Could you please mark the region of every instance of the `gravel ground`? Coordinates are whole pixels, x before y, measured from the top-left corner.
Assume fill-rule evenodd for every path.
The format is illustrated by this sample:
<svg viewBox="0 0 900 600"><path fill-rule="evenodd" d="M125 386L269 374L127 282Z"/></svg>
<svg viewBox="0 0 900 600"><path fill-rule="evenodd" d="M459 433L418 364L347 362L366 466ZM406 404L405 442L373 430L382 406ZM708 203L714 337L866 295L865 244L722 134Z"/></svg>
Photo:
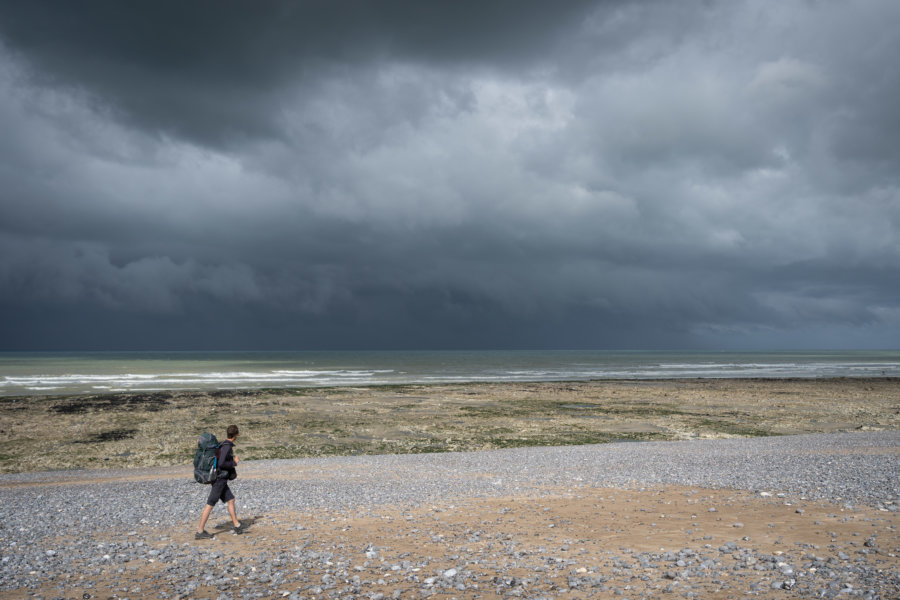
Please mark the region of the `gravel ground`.
<svg viewBox="0 0 900 600"><path fill-rule="evenodd" d="M96 597L103 584L103 597L214 597L229 598L294 597L362 598L447 596L452 597L592 597L652 597L646 590L658 588L679 598L701 595L686 582L701 576L728 588L718 573L733 567L717 567L719 554L739 555L749 574L763 570L776 574L734 596L779 594L819 597L897 598L900 594L900 574L894 569L875 568L872 556L898 549L879 549L867 542L856 560L807 559L802 580L794 572L802 567L736 545L709 549L709 557L692 549L656 554L623 549L609 560L618 561L642 585L641 592L611 585L609 577L573 568L562 586L532 569L545 558L533 557L531 580L509 565L497 567L490 582L474 576L464 555L449 570L415 561L411 555L391 566L393 579L366 579L345 564L342 572L339 551L289 544L279 555L263 556L238 588L221 570L222 549L183 541L196 522L206 489L191 481L187 465L181 469L43 472L0 476L0 501L4 507L0 527L0 589L6 597ZM633 443L438 454L369 456L243 462L234 485L242 517L321 511L331 514L381 506L404 509L468 498L539 498L550 490L606 488L638 489L644 486L671 485L740 490L783 498L835 501L842 508L866 507L895 518L900 500L900 431L888 431L681 442ZM291 581L284 578L287 564L305 565ZM135 565L148 560L159 568L142 576ZM379 552L372 546L365 558L375 561Z"/></svg>

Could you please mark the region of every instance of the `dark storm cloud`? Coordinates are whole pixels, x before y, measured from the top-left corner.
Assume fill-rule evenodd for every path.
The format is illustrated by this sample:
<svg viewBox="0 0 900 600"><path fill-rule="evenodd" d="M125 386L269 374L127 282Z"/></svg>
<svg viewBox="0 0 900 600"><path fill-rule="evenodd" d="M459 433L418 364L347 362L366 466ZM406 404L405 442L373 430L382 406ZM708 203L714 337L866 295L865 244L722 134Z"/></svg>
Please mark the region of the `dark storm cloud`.
<svg viewBox="0 0 900 600"><path fill-rule="evenodd" d="M178 347L599 347L896 345L900 325L900 146L894 138L900 124L900 39L892 26L900 16L895 2L742 3L514 2L481 2L121 3L5 3L0 6L0 306L5 310L0 335L6 348L54 346Z"/></svg>
<svg viewBox="0 0 900 600"><path fill-rule="evenodd" d="M294 91L313 85L329 70L345 76L379 61L399 58L420 62L504 65L535 62L555 42L562 28L578 24L590 4L580 0L551 8L540 2L507 0L491 2L331 2L323 0L312 2L274 1L251 7L242 2L164 2L123 4L112 0L79 7L66 2L38 2L6 7L0 27L10 48L23 54L38 76L48 84L87 89L121 118L135 121L137 126L212 143L278 136L279 124L274 115L296 102Z"/></svg>

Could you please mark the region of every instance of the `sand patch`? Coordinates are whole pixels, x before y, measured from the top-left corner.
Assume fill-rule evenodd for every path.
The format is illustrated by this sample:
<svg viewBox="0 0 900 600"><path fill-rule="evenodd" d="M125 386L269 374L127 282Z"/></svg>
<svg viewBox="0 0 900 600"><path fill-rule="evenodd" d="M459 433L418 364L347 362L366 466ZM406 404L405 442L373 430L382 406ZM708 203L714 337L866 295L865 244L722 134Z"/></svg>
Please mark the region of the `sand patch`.
<svg viewBox="0 0 900 600"><path fill-rule="evenodd" d="M546 490L544 497L458 498L418 508L367 505L341 512L306 512L245 515L248 531L239 537L227 532L228 522L215 512L210 531L219 532L214 540L194 541L192 531L171 531L164 544L151 541L160 531L137 532L131 539L148 539L148 547L197 548L226 565L214 584L199 587L190 597L215 598L249 588L263 591L263 597L329 597L338 592L345 595L415 598L431 595L450 598L553 597L564 593L569 597L654 597L666 593L694 593L705 599L741 598L757 589L770 598L772 583L791 580L796 591L826 589L829 569L840 574L841 585L863 586L845 566L852 563L896 574L900 571L897 513L862 507L849 509L837 503L817 502L737 491L675 486L656 486L638 489L584 488ZM174 594L179 583L166 580L165 564L150 558L122 568L116 565L85 580L49 581L40 586L45 595L151 598ZM896 597L897 586L877 590L885 597ZM20 589L4 597L25 598Z"/></svg>

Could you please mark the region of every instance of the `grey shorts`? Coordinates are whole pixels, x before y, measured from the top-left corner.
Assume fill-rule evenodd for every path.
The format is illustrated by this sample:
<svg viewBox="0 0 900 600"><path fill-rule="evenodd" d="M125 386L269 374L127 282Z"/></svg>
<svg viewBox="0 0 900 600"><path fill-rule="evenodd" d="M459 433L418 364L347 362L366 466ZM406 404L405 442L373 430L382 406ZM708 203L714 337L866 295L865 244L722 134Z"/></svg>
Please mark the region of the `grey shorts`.
<svg viewBox="0 0 900 600"><path fill-rule="evenodd" d="M235 498L228 485L228 481L227 477L219 477L212 485L207 501L207 505L215 506L218 501L225 503L229 502Z"/></svg>

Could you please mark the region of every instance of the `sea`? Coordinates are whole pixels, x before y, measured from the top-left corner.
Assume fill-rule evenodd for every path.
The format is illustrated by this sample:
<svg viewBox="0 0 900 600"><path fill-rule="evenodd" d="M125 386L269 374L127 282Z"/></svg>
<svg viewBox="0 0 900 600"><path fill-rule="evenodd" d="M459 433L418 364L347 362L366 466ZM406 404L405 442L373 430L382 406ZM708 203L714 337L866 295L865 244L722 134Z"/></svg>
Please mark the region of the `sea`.
<svg viewBox="0 0 900 600"><path fill-rule="evenodd" d="M222 390L480 382L528 382L642 379L736 378L853 378L900 377L900 351L723 352L569 351L406 351L198 352L0 352L0 396L66 395L187 390Z"/></svg>

